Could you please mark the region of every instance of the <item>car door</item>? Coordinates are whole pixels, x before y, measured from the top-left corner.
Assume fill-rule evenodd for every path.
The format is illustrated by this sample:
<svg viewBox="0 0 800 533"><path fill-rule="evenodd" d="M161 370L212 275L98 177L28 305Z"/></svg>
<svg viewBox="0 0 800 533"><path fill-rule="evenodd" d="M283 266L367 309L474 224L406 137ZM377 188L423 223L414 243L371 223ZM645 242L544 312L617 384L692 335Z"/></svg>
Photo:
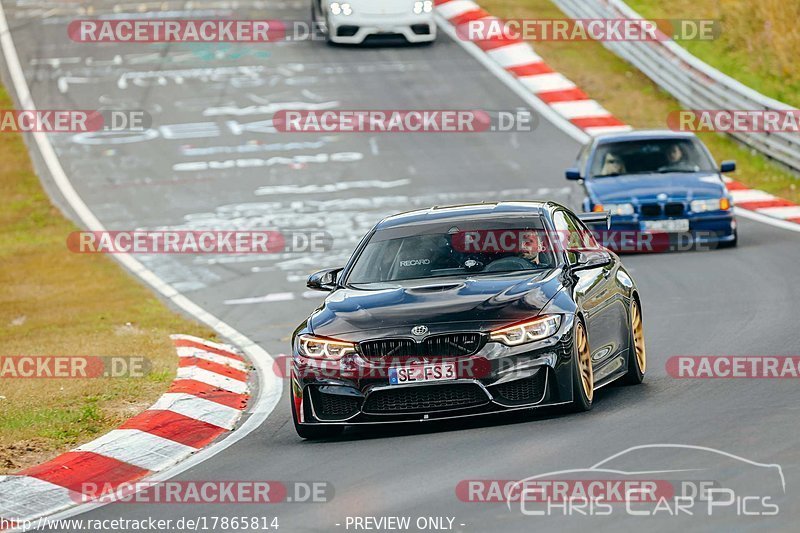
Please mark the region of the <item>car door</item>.
<svg viewBox="0 0 800 533"><path fill-rule="evenodd" d="M620 334L623 319L627 312L624 306L621 289L616 280L618 261L613 261L609 264L575 272L574 297L585 317L592 359L596 369L612 359L616 354L627 347ZM604 250L596 241L589 230L572 214L563 210L555 212L553 220L560 239L567 250L568 261L573 265L577 260L578 250Z"/></svg>

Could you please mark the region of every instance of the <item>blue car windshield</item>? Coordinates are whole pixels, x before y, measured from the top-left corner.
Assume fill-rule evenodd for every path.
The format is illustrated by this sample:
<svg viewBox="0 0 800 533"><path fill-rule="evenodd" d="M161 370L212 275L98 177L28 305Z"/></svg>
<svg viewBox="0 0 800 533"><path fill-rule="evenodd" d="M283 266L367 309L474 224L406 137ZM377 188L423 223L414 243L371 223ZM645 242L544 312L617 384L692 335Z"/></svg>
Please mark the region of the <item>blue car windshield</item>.
<svg viewBox="0 0 800 533"><path fill-rule="evenodd" d="M593 159L590 173L592 177L609 177L634 174L651 174L681 172L714 172L715 168L713 162L696 139L656 139L652 140L626 141L603 144L597 148Z"/></svg>

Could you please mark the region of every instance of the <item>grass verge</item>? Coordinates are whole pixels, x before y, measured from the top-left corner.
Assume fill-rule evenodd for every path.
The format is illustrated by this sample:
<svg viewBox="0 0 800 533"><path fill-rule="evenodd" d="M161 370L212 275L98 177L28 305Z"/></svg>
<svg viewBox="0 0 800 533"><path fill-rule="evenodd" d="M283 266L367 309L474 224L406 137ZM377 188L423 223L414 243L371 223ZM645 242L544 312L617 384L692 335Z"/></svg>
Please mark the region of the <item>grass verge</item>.
<svg viewBox="0 0 800 533"><path fill-rule="evenodd" d="M169 337L171 333L187 333L209 338L213 335L208 329L176 314L108 256L70 253L66 247L66 235L78 229L52 205L33 170L21 134L0 132L0 196L4 199L0 217L0 321L1 356L28 355L133 355L146 357L152 365L151 372L142 378L46 379L0 378L0 475L37 464L109 430L148 407L168 386L175 374L177 358ZM13 104L5 90L0 86L0 109L11 109Z"/></svg>
<svg viewBox="0 0 800 533"><path fill-rule="evenodd" d="M671 112L682 108L678 102L639 71L603 47L601 43L590 41L543 41L531 43L539 55L556 70L566 76L620 119L637 128L667 128L667 116ZM718 161L732 159L737 161L737 171L731 177L753 188L761 189L800 204L800 181L797 177L750 149L721 134L701 133L700 137L707 145ZM567 17L549 0L479 0L479 4L494 16L507 19L531 18L540 19L554 19Z"/></svg>
<svg viewBox="0 0 800 533"><path fill-rule="evenodd" d="M800 107L800 69L797 65L797 57L800 52L800 28L797 23L800 18L800 2L783 0L673 0L666 2L659 0L625 0L629 5L646 18L689 19L714 19L720 21L722 31L717 39L709 41L679 41L687 50L712 66L752 88L766 95L796 107Z"/></svg>

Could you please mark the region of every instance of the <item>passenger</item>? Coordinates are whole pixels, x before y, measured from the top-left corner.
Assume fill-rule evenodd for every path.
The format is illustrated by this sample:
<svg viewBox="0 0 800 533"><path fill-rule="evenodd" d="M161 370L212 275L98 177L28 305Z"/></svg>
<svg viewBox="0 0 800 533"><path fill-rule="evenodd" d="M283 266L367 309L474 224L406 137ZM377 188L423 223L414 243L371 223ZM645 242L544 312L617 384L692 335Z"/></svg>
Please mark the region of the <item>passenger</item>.
<svg viewBox="0 0 800 533"><path fill-rule="evenodd" d="M624 161L616 154L612 152L608 152L604 157L603 164L600 174L602 176L609 175L624 174L626 170Z"/></svg>

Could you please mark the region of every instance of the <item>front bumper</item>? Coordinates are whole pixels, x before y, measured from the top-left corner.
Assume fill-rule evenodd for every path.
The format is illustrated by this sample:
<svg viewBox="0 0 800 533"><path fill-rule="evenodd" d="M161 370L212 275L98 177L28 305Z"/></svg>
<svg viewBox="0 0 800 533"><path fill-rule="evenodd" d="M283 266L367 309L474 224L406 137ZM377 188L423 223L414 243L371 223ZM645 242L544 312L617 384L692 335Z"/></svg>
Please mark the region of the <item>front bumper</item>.
<svg viewBox="0 0 800 533"><path fill-rule="evenodd" d="M513 348L492 342L486 343L475 355L459 358L430 359L426 362L451 361L456 362L456 379L390 385L387 368L404 364L392 361L382 365L357 354L321 369L319 362L294 355L292 369L292 396L299 424L352 425L398 422L429 421L565 404L572 400L572 373L571 366L573 317L565 316L558 332L548 339Z"/></svg>
<svg viewBox="0 0 800 533"><path fill-rule="evenodd" d="M402 36L410 43L432 42L436 39L436 25L432 15L427 14L421 15L360 15L355 14L348 16L330 16L329 21L329 37L332 42L343 44L361 44L370 36L387 36L398 35Z"/></svg>
<svg viewBox="0 0 800 533"><path fill-rule="evenodd" d="M668 217L647 218L636 215L628 216L612 216L610 228L593 228L599 243L618 253L667 252L706 248L712 248L717 244L734 242L737 234L737 223L732 211L703 214L688 214L678 218L688 220L689 232L667 232L647 229L644 221L669 221Z"/></svg>

